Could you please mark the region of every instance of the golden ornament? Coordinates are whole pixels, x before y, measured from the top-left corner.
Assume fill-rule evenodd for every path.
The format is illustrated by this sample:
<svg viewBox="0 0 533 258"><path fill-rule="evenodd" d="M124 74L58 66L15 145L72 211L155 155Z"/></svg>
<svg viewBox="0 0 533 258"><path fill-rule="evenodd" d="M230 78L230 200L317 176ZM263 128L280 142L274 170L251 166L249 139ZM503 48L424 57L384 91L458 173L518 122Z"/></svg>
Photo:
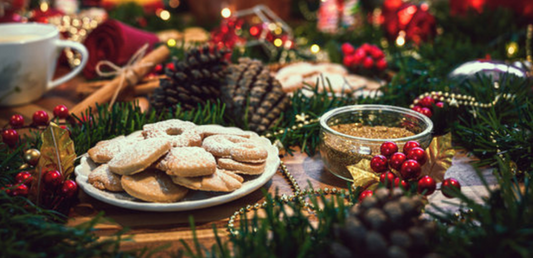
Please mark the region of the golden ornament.
<svg viewBox="0 0 533 258"><path fill-rule="evenodd" d="M38 162L40 158L41 154L38 149L29 149L24 152L23 160L30 165L33 166L37 165Z"/></svg>
<svg viewBox="0 0 533 258"><path fill-rule="evenodd" d="M21 170L27 170L33 168L27 163L25 163L18 168Z"/></svg>
<svg viewBox="0 0 533 258"><path fill-rule="evenodd" d="M380 179L377 173L370 172L370 160L366 159L361 159L357 164L353 165L347 166L348 171L349 171L353 178L353 187L361 187L365 189L370 189L368 188L374 187L378 184Z"/></svg>

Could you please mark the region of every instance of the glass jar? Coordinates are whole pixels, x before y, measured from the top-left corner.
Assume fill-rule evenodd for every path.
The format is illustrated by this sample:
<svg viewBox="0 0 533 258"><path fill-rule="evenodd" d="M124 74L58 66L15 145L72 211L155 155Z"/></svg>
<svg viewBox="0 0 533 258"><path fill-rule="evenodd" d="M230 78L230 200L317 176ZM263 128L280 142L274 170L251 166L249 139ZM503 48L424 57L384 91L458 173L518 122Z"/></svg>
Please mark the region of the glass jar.
<svg viewBox="0 0 533 258"><path fill-rule="evenodd" d="M412 110L400 107L384 105L354 105L334 109L324 114L320 119L320 124L321 128L319 149L326 169L335 175L345 180L354 181L350 170L355 171L362 170L374 173L370 167L370 161L373 156L380 154L380 147L383 142L390 141L394 142L398 145L399 151L402 151L404 144L408 141L415 141L419 142L422 148L426 149L429 145L432 139L433 123L428 117ZM370 130L375 129L379 135L387 137L371 138L357 137L342 133L333 129L332 126L343 125L357 127L364 127ZM396 132L399 128L403 128L415 135L404 137L398 137L392 132Z"/></svg>

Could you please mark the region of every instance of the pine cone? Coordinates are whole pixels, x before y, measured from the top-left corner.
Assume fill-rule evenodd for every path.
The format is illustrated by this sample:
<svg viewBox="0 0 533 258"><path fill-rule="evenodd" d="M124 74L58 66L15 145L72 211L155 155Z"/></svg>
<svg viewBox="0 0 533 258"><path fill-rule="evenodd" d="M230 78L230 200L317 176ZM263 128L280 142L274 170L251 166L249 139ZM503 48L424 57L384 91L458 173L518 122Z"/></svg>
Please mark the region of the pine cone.
<svg viewBox="0 0 533 258"><path fill-rule="evenodd" d="M151 98L151 103L152 107L159 111L168 108L174 108L179 104L186 109L196 108L198 104L204 104L208 101L214 102L220 95L220 89L226 74L226 70L227 62L223 59L226 52L215 47L211 53L207 45L200 47L195 47L186 52L183 60L173 60L174 69L166 68L165 73L168 78L160 79L160 87L155 90Z"/></svg>
<svg viewBox="0 0 533 258"><path fill-rule="evenodd" d="M383 188L375 191L374 195L366 198L362 202L351 209L344 225L334 225L335 241L330 244L331 257L439 257L434 253L430 252L434 249L432 245L436 231L436 226L434 222L420 219L422 204L421 196L406 197L399 188L392 191Z"/></svg>
<svg viewBox="0 0 533 258"><path fill-rule="evenodd" d="M226 84L222 89L221 97L232 117L245 117L244 121L237 121L242 126L248 124L249 129L261 133L273 126L282 113L290 105L290 100L283 91L279 81L270 75L268 69L264 67L260 61L254 60L247 58L240 58L239 63L230 66Z"/></svg>

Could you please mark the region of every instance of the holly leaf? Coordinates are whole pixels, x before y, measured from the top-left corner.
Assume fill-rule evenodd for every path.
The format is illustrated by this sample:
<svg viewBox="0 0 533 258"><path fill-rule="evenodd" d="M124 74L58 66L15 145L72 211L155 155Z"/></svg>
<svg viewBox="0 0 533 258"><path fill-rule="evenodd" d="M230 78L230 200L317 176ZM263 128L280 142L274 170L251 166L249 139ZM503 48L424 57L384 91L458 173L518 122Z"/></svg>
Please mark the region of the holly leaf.
<svg viewBox="0 0 533 258"><path fill-rule="evenodd" d="M452 164L452 159L456 152L456 151L452 146L452 137L451 132L440 136L434 137L432 141L426 150L426 154L428 155L428 160L426 164L422 168L422 175L429 175L438 182L443 181L445 173Z"/></svg>

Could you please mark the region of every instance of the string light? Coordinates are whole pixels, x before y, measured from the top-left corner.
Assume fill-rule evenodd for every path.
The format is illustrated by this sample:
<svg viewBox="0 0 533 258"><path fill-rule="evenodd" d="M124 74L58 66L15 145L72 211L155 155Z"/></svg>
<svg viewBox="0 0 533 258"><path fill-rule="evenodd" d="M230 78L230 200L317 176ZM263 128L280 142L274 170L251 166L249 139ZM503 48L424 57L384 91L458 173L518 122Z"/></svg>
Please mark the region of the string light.
<svg viewBox="0 0 533 258"><path fill-rule="evenodd" d="M171 15L170 16L170 12L166 10L162 10L159 15L160 18L165 21L169 20Z"/></svg>
<svg viewBox="0 0 533 258"><path fill-rule="evenodd" d="M226 7L227 8L223 8L221 11L221 16L224 18L228 18L230 17L232 13L230 9Z"/></svg>
<svg viewBox="0 0 533 258"><path fill-rule="evenodd" d="M518 51L518 44L515 42L510 42L507 46L507 56L509 57L513 57Z"/></svg>
<svg viewBox="0 0 533 258"><path fill-rule="evenodd" d="M170 39L167 41L167 45L170 47L172 47L176 46L177 43L175 39Z"/></svg>
<svg viewBox="0 0 533 258"><path fill-rule="evenodd" d="M48 2L44 1L40 3L40 8L42 12L47 12L49 8L49 6Z"/></svg>
<svg viewBox="0 0 533 258"><path fill-rule="evenodd" d="M405 43L405 31L401 30L403 31L400 31L398 36L396 40L396 45L399 46L403 46Z"/></svg>
<svg viewBox="0 0 533 258"><path fill-rule="evenodd" d="M312 44L314 45L311 45L310 50L313 54L315 54L319 52L320 51L320 47L316 44Z"/></svg>
<svg viewBox="0 0 533 258"><path fill-rule="evenodd" d="M276 38L273 43L276 47L281 47L283 43L283 41L281 39L277 38Z"/></svg>

